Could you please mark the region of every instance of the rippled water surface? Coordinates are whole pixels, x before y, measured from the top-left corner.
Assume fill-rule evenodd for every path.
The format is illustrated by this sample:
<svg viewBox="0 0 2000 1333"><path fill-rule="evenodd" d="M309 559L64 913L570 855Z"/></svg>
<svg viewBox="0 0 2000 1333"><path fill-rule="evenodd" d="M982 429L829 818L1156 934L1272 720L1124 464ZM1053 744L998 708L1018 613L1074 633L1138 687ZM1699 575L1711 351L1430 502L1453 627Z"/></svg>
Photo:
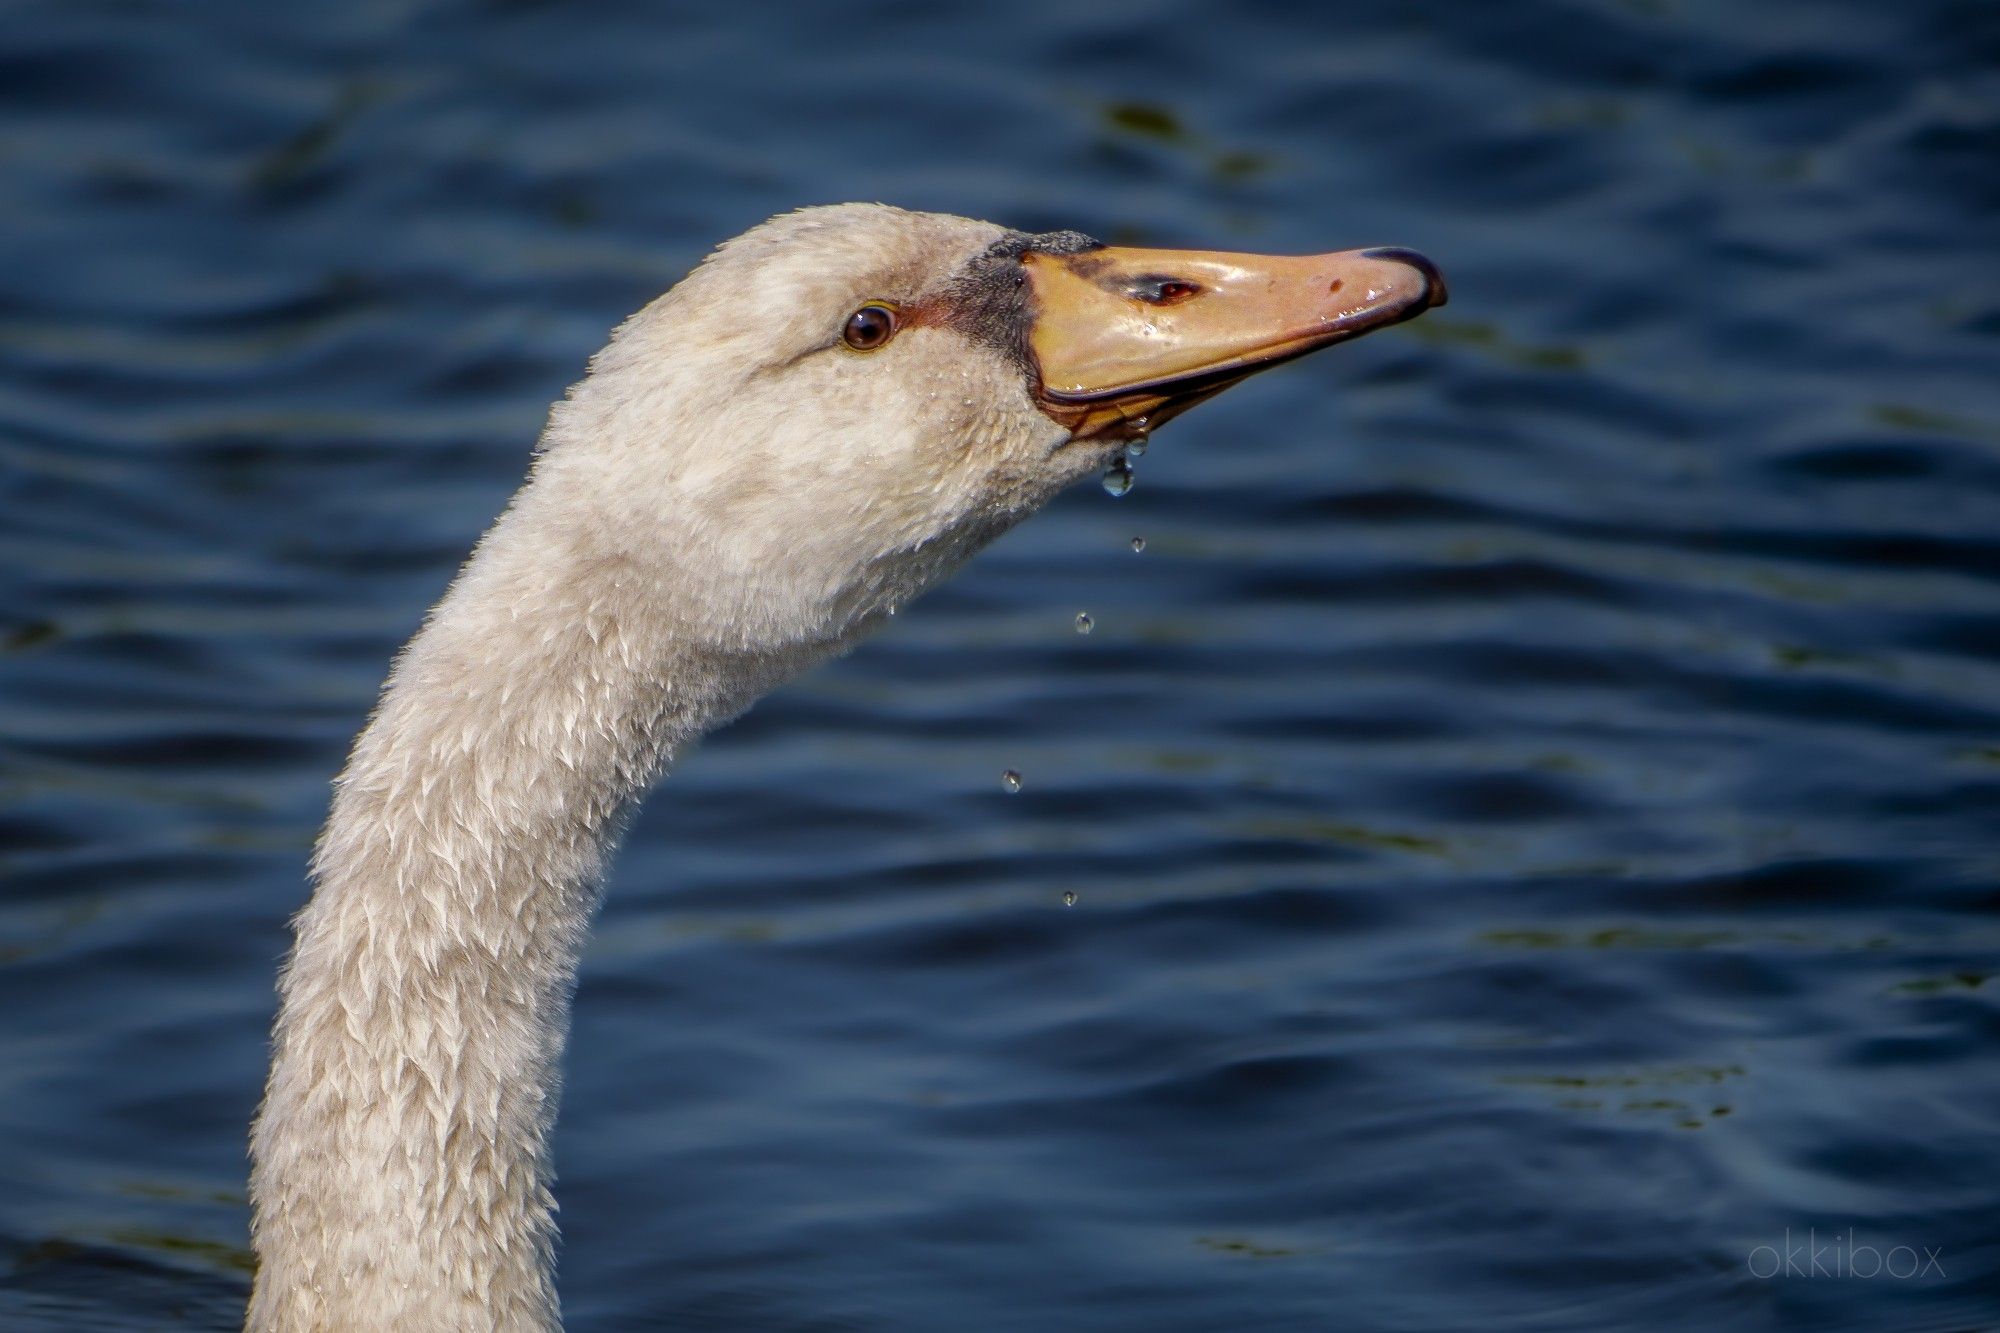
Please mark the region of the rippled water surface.
<svg viewBox="0 0 2000 1333"><path fill-rule="evenodd" d="M559 1133L565 1305L574 1330L1965 1329L2000 1325L2000 355L2000 9L1991 4L1581 0L1329 7L1273 3L742 6L52 2L9 5L0 52L0 1327L24 1330L230 1328L248 1285L243 1136L259 1090L273 978L330 778L397 647L519 479L545 411L618 319L671 283L715 241L794 204L862 197L1145 242L1293 251L1397 242L1429 251L1453 281L1447 310L1254 381L1163 432L1122 500L1079 487L849 658L781 691L686 762L634 825L585 966ZM1937 1257L1912 1278L1768 1270L1809 1234Z"/></svg>

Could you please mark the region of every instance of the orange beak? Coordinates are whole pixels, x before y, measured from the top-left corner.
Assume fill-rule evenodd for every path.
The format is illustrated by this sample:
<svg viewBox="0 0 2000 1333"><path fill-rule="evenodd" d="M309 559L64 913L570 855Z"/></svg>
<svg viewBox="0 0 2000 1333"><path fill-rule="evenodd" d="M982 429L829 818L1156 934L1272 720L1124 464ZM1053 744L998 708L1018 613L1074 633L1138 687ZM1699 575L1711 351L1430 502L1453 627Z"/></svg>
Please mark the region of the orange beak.
<svg viewBox="0 0 2000 1333"><path fill-rule="evenodd" d="M1299 257L1109 247L1069 254L1028 253L1023 256L1033 300L1029 345L1040 376L1041 407L1078 437L1151 428L1255 372L1336 342L1409 319L1447 300L1442 276L1431 262L1410 249L1378 248Z"/></svg>

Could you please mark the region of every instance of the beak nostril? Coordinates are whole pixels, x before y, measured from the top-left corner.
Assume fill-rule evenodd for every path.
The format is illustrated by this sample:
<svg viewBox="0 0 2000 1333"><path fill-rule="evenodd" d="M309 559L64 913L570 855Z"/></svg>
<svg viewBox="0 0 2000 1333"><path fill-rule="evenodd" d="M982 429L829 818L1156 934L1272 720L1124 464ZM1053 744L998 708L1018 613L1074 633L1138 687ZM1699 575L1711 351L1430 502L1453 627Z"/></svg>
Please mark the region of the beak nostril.
<svg viewBox="0 0 2000 1333"><path fill-rule="evenodd" d="M1338 278L1334 278L1331 282L1328 288L1329 294L1336 294L1341 290L1344 284L1342 279Z"/></svg>

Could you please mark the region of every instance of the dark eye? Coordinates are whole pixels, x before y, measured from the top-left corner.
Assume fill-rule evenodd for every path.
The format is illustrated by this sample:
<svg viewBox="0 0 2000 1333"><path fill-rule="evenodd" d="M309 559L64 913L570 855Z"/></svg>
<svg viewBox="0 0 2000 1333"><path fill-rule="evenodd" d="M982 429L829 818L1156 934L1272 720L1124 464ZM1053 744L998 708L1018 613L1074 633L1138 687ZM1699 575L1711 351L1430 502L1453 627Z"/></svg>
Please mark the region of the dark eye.
<svg viewBox="0 0 2000 1333"><path fill-rule="evenodd" d="M1164 276L1150 276L1137 281L1131 290L1131 295L1142 302L1164 306L1177 304L1198 294L1202 289L1199 284L1187 280Z"/></svg>
<svg viewBox="0 0 2000 1333"><path fill-rule="evenodd" d="M897 331L897 317L894 310L885 305L872 303L855 310L848 318L843 329L843 339L849 347L863 351L875 350L888 342Z"/></svg>

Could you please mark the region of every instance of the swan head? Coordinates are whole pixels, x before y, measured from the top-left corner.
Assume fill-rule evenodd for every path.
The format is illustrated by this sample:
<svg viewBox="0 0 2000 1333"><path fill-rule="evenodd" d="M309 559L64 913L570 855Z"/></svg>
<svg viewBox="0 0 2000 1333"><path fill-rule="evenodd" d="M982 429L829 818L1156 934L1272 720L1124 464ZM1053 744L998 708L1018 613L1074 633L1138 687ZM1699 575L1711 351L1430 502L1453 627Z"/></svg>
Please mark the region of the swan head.
<svg viewBox="0 0 2000 1333"><path fill-rule="evenodd" d="M839 640L895 609L1071 482L1096 472L1131 439L1260 369L1418 314L1445 299L1437 269L1411 251L1384 248L1291 258L1106 246L1077 232L1027 234L967 218L851 203L783 214L722 245L682 282L627 321L552 415L535 481L516 507L555 503L565 526L601 554L654 577L679 598L678 614L736 647Z"/></svg>

